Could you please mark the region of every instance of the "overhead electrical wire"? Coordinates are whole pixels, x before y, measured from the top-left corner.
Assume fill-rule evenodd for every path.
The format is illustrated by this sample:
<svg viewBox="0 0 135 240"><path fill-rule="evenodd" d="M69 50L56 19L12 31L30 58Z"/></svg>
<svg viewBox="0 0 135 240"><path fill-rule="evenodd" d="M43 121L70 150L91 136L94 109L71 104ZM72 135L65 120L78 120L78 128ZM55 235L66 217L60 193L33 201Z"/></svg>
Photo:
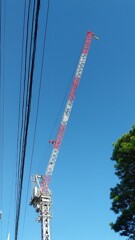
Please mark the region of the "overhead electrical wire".
<svg viewBox="0 0 135 240"><path fill-rule="evenodd" d="M2 55L1 52L1 41L2 35L1 37L2 33L1 35L2 30L1 27L2 16L1 18L2 14L2 4L1 0L0 1L0 109L2 109L2 104L3 106L2 99L2 87L3 87L1 75L1 68L2 70L1 65L2 65L1 62L1 58L2 60L1 55ZM3 158L2 153L3 149L2 151L2 145L0 151L1 149L0 160L1 158L0 174L0 190L1 188L0 197L0 209L1 207L0 211L2 211L2 198L3 182ZM1 135L0 136L1 136L0 139L0 144L2 141L2 132L3 132L2 128L3 122L2 118L0 118L1 127L0 130ZM2 222L0 219L0 224L1 240L2 238ZM1 116L2 116L2 114L0 115ZM1 213L2 215L2 212Z"/></svg>
<svg viewBox="0 0 135 240"><path fill-rule="evenodd" d="M18 122L18 126L17 145L17 154L16 169L17 173L16 174L16 213L15 228L15 232L16 236L18 233L18 228L19 214L20 214L18 209L20 198L18 198L19 192L20 194L20 189L21 165L22 148L23 140L24 122L24 110L26 106L25 101L26 103L25 97L26 87L26 70L27 58L28 40L28 30L30 14L30 7L31 1L29 1L28 5L27 22L26 29L26 34L25 53L25 59L24 72L23 89L22 88L22 79L21 81L22 73L22 66L23 58L22 60L23 54L21 57L21 66L20 83L19 102L19 109ZM22 95L22 108L21 105L21 91L23 92ZM20 120L22 117L21 126L20 125ZM26 7L25 5L24 11L26 11ZM23 25L23 33L24 31L25 25L24 27ZM19 133L19 125L21 129ZM24 25L25 20L24 18L23 23ZM22 46L23 48L23 44L22 42ZM24 39L21 41L23 41ZM20 133L20 137L19 135ZM25 13L24 14L25 16Z"/></svg>
<svg viewBox="0 0 135 240"><path fill-rule="evenodd" d="M25 158L26 148L27 141L28 129L29 120L30 112L30 106L31 100L32 88L33 74L34 66L33 69L31 64L31 79L28 79L27 84L28 88L27 86L28 92L26 94L26 102L25 115L24 126L23 139L21 151L21 162L19 176L19 190L18 205L17 210L16 221L15 238L17 238L18 226L19 217L20 213L21 197L22 191L22 187L24 171ZM33 47L33 56L35 59L35 53L34 44ZM36 19L35 20L35 28L36 26ZM37 5L38 7L38 2ZM26 67L26 62L25 65ZM36 16L34 17L36 18Z"/></svg>
<svg viewBox="0 0 135 240"><path fill-rule="evenodd" d="M30 74L28 73L29 78L27 83L28 89L28 91L26 95L27 96L26 103L26 109L25 113L24 125L23 140L21 146L21 161L19 167L19 172L18 187L18 195L16 212L16 216L15 233L15 240L17 240L18 236L18 230L20 213L21 201L22 191L22 187L24 174L24 170L26 153L27 142L28 134L29 122L30 118L31 102L32 95L33 79L34 70L35 64L35 60L36 48L37 40L38 24L39 14L40 4L40 0L37 0L36 7L34 26L34 27L33 46L31 59L30 61L31 63Z"/></svg>
<svg viewBox="0 0 135 240"><path fill-rule="evenodd" d="M4 72L5 54L5 21L4 23L5 18L4 3L3 5L2 0L0 0L0 111L1 109L0 116L0 163L1 161L0 169L0 208L1 214L2 215L3 206L3 171L4 165L3 167L4 159ZM0 224L1 240L3 236L3 234L2 219L0 220ZM2 18L3 16L3 20ZM1 216L1 218L3 217Z"/></svg>
<svg viewBox="0 0 135 240"><path fill-rule="evenodd" d="M2 58L1 65L2 71L3 87L3 94L0 95L3 96L3 107L1 108L3 112L2 117L3 115L3 122L2 127L3 131L2 136L3 140L1 141L3 142L2 145L2 162L4 159L4 132L5 126L4 121L5 123L5 116L4 118L5 112L4 114L5 106L4 107L5 98L4 94L5 90L4 86L5 84L5 58L6 44L6 40L5 42L6 38L6 4L7 4L6 0L3 0L3 3L1 7L1 11L3 8L3 25L0 27L3 27L3 37L2 54ZM8 192L9 198L9 206L7 222L7 236L9 232L9 224L11 208L11 201L13 190L13 179L12 177L11 189L10 187L11 192L9 194ZM1 193L4 199L4 197L3 190L1 187ZM2 11L0 14L2 18ZM4 165L2 168L2 172L4 167ZM1 239L3 238L2 236ZM2 24L2 21L1 22ZM3 179L3 176L2 177Z"/></svg>
<svg viewBox="0 0 135 240"><path fill-rule="evenodd" d="M18 238L18 234L19 224L21 205L22 189L24 176L24 171L26 156L27 145L29 126L31 106L32 97L33 81L34 72L35 66L35 59L37 40L38 24L40 5L40 0L34 0L33 7L32 6L31 0L29 0L27 13L26 34L26 40L25 37L25 31L26 9L26 0L25 1L24 5L23 28L22 40L21 57L21 61L20 82L19 99L18 118L17 141L17 149L16 172L16 178L15 182L16 188L16 206L15 229L15 240L19 239ZM45 53L46 47L46 42L48 23L49 12L50 4L50 0L48 0L47 13L45 28L44 37L43 50L41 66L39 86L38 93L36 114L33 141L32 146L32 150L30 162L29 177L30 178L33 159L34 151L36 136L40 100L42 79L43 70ZM0 90L2 89L1 74L1 15L0 18ZM67 94L67 91L63 99L57 117L50 135L52 135L60 114L65 98ZM24 228L25 219L26 211L26 206L28 198L29 182L28 180L27 191L25 210L23 224L23 230ZM33 9L32 14L32 19L30 25L30 9ZM2 203L2 192L0 196ZM3 106L3 117L4 115L4 105ZM24 50L24 41L25 43L25 53ZM29 33L30 29L31 25L31 34ZM23 67L23 59L24 61L24 70ZM23 75L24 71L24 78L22 81ZM2 238L2 230L1 232L1 240ZM3 98L4 96L4 89L3 91ZM1 0L0 1L0 8L1 6ZM4 120L2 120L2 121L4 125ZM11 197L10 199L10 205L11 203ZM4 99L2 103L4 104ZM1 174L2 180L3 178ZM9 228L9 221L8 226Z"/></svg>
<svg viewBox="0 0 135 240"><path fill-rule="evenodd" d="M18 122L17 137L17 151L16 164L16 168L17 170L19 166L18 166L19 150L19 141L20 127L21 111L21 103L22 87L22 80L23 64L23 56L24 46L24 42L25 26L26 10L26 0L25 0L24 7L23 23L23 28L22 39L21 54L21 68L20 73L19 86L20 84L19 91L19 99L18 114ZM17 173L16 175L16 184L17 182Z"/></svg>
<svg viewBox="0 0 135 240"><path fill-rule="evenodd" d="M37 127L38 118L39 108L40 99L41 91L42 78L43 70L44 61L46 46L47 29L48 27L49 10L50 8L50 0L48 0L47 10L47 14L46 18L45 27L44 37L43 48L42 59L41 64L40 77L38 93L37 105L36 114L35 125L34 130L34 134L32 146L32 151L31 155L30 166L28 178L27 191L26 196L25 209L24 214L23 227L23 231L21 232L24 232L24 228L26 213L26 208L28 200L28 194L30 181L31 171L33 159L35 143ZM22 238L23 240L23 235Z"/></svg>
<svg viewBox="0 0 135 240"><path fill-rule="evenodd" d="M32 45L34 22L35 4L35 0L34 3L32 17L32 22L30 42L29 51L29 58L28 55L28 30L29 30L28 26L30 25L29 20L30 8L31 2L29 2L28 12L27 27L26 40L25 57L24 75L24 81L23 96L22 111L22 115L21 132L20 141L19 158L19 163L21 164L22 149L22 145L24 137L25 131L24 131L26 123L25 121L27 114L27 106L29 91L30 77L31 59L32 49ZM18 176L20 176L20 166L19 164L18 171ZM27 62L27 57L28 59L28 64ZM27 66L28 65L28 68Z"/></svg>
<svg viewBox="0 0 135 240"><path fill-rule="evenodd" d="M26 33L26 40L25 37L25 30L26 8L26 0L25 1L24 5L23 32L22 37L21 60L20 82L19 99L18 119L17 140L17 149L16 172L16 178L15 182L16 188L16 206L15 229L15 240L19 239L18 238L18 233L21 204L22 190L24 175L24 170L26 157L27 143L29 126L31 106L32 95L33 81L33 77L35 65L35 59L37 39L38 25L39 12L40 6L40 0L34 0L33 7L31 24L30 23L30 10L32 6L31 0L29 1L28 6L27 14ZM48 24L49 10L50 4L50 0L48 0L47 13L45 28L43 48L40 76L37 104L35 123L34 130L34 134L32 146L32 150L30 162L29 177L30 178L33 159L36 136L38 118L41 89L44 60L46 45L46 40ZM52 135L62 108L67 92L67 90L63 100L55 122L51 134ZM1 55L0 57L0 88L1 86ZM26 203L27 203L28 198L29 182L28 180ZM23 228L24 228L25 217L26 211L26 204L25 205L25 211L24 215ZM24 61L24 78L22 82L23 72L23 59ZM1 34L0 36L0 56L1 54ZM0 18L0 35L1 33L1 16ZM25 54L24 51L24 41L25 43ZM31 27L31 36L29 33ZM8 228L9 226L9 219L8 221ZM0 6L2 1L0 0ZM11 203L11 197L10 199L10 205ZM4 111L4 106L2 110ZM68 88L69 90L69 85ZM3 114L4 117L4 112ZM10 218L10 213L9 216Z"/></svg>
<svg viewBox="0 0 135 240"><path fill-rule="evenodd" d="M29 26L30 10L31 0L30 0L28 4L27 22L26 27L26 35L25 52L24 74L23 87L22 89L22 79L21 81L22 75L22 64L23 60L22 57L24 56L21 56L21 67L20 84L19 102L19 107L18 124L18 128L17 145L17 153L18 155L16 163L16 169L18 169L17 176L17 182L20 175L20 166L21 162L22 146L23 138L24 126L24 122L25 118L24 116L26 105L26 88L27 82L26 75L27 63L28 45L28 32ZM21 91L22 93L22 108L21 105ZM20 119L22 120L21 123L21 127L20 124ZM23 30L24 32L24 27L26 26L23 26ZM18 190L16 195L18 196ZM24 20L23 24L25 22L25 18ZM26 8L23 10L26 11ZM20 132L19 129L19 125L20 127ZM22 46L23 48L23 44L22 42ZM20 137L19 139L19 135L20 133ZM18 147L19 145L19 149L18 151ZM23 49L22 50L23 52Z"/></svg>

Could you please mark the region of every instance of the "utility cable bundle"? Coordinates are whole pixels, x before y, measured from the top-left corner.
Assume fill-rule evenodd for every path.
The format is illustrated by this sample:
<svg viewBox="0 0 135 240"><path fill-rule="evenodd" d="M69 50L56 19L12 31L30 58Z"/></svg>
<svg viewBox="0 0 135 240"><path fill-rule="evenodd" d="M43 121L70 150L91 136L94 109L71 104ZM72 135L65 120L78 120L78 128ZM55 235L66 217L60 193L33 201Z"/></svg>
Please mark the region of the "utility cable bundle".
<svg viewBox="0 0 135 240"><path fill-rule="evenodd" d="M17 170L16 183L16 209L15 230L15 240L17 240L18 234L19 220L21 203L22 189L24 173L26 150L28 135L29 122L30 118L31 104L32 92L33 82L33 78L35 62L36 47L37 41L38 24L40 5L40 0L34 0L32 14L32 21L30 25L30 10L32 6L32 4L30 0L29 3L28 7L27 26L26 38L25 53L24 74L23 90L22 105L23 106L19 109L22 110L21 114L21 118L19 115L19 121L22 120L21 123L21 127L20 127L20 123L18 123L18 141L19 139L18 148ZM31 25L31 32L30 43L28 42L29 38L29 28ZM27 61L28 63L28 69L27 66ZM21 101L20 99L20 103L21 105Z"/></svg>

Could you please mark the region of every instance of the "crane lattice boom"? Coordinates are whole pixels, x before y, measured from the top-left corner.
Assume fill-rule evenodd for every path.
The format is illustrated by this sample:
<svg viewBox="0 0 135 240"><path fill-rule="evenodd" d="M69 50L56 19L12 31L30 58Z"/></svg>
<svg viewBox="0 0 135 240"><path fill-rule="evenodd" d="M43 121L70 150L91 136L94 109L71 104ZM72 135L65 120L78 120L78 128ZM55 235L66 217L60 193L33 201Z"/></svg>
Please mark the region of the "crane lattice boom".
<svg viewBox="0 0 135 240"><path fill-rule="evenodd" d="M83 71L87 57L90 46L92 39L93 36L97 39L94 34L93 32L87 32L85 43L83 48L82 51L78 65L73 82L71 88L68 98L68 99L64 112L57 134L56 138L53 142L53 148L49 161L45 175L43 179L42 186L41 185L42 192L47 191L48 191L48 189L51 178L55 165L58 155L60 148L64 135L66 128L71 112L75 98L76 94L76 92L78 88Z"/></svg>
<svg viewBox="0 0 135 240"><path fill-rule="evenodd" d="M52 216L51 214L52 198L52 194L49 188L49 185L51 178L55 165L58 155L60 148L64 135L66 128L71 112L75 98L76 93L78 88L85 64L87 57L92 38L99 39L91 32L87 32L86 39L82 51L77 69L75 75L71 88L68 98L67 102L62 118L56 137L57 138L53 141L49 140L53 145L53 147L48 166L44 176L39 175L37 174L33 176L32 180L33 186L32 197L30 203L35 209L38 214L38 222L42 222L41 223L42 240L50 240L50 221Z"/></svg>

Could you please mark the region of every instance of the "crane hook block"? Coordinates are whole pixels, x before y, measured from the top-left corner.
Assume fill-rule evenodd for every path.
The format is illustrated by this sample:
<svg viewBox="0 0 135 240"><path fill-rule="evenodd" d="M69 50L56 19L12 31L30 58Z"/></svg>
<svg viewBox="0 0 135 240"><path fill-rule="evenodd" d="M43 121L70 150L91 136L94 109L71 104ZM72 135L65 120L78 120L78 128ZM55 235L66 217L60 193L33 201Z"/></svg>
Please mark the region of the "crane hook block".
<svg viewBox="0 0 135 240"><path fill-rule="evenodd" d="M98 37L94 35L93 37L97 40L99 40L99 37Z"/></svg>

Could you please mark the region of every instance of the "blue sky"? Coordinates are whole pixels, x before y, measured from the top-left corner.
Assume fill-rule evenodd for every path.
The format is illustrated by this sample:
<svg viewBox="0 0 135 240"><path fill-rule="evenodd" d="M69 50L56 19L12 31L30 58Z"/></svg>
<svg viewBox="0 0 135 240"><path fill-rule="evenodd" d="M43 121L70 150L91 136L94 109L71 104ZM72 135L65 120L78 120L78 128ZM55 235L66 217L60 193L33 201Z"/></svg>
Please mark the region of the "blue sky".
<svg viewBox="0 0 135 240"><path fill-rule="evenodd" d="M134 91L135 87L135 44L135 1L117 0L56 0L51 0L44 64L37 132L33 159L32 174L38 171L42 174L45 172L51 151L51 146L47 143L66 91L75 71L87 31L90 30L100 37L99 41L93 40L70 119L65 135L52 179L51 188L53 195L53 200L51 228L51 240L73 239L116 240L124 239L110 229L109 224L116 216L110 211L111 203L109 198L110 188L114 186L118 180L114 174L113 164L110 159L113 149L112 144L119 137L130 129L135 122L135 113L134 109L135 97ZM9 230L12 240L14 235L14 186L12 182L15 172L17 123L21 48L22 38L22 26L24 1L6 0L5 48L5 61L3 74L4 80L5 102L4 113L4 150L3 193L2 209L3 213L2 226L2 239L6 239ZM38 39L38 46L34 79L34 87L27 153L19 231L19 240L30 239L40 239L40 224L35 222L36 216L34 209L27 204L24 230L23 223L28 175L32 144L35 118L41 61L46 12L46 0L41 0L40 19ZM52 136L54 139L62 114L62 110ZM8 218L10 212L9 227L8 229ZM31 195L31 186L29 192L29 200Z"/></svg>

